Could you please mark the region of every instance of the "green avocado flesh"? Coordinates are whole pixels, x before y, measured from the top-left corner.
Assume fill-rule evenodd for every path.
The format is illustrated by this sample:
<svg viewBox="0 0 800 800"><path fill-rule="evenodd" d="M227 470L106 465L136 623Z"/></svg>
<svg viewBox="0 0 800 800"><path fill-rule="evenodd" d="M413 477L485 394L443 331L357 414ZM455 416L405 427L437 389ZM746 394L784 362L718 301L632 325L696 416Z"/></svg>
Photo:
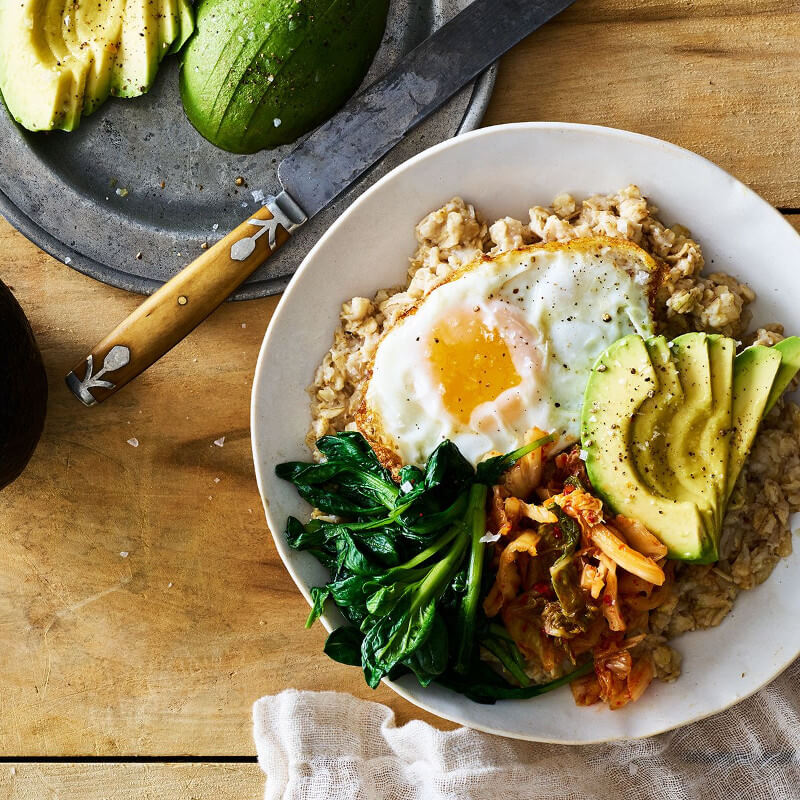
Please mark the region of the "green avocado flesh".
<svg viewBox="0 0 800 800"><path fill-rule="evenodd" d="M587 471L592 484L613 511L641 520L667 547L671 558L707 564L719 559L719 541L727 503L752 446L760 422L800 368L800 339L792 337L771 348L753 346L736 355L734 340L722 336L690 332L669 343L661 336L645 340L635 334L616 341L603 353L590 374L584 399L582 433Z"/></svg>
<svg viewBox="0 0 800 800"><path fill-rule="evenodd" d="M74 130L82 117L97 109L110 95L133 97L145 93L151 86L162 58L184 43L193 30L193 12L190 0L101 0L85 3L50 3L43 0L0 0L0 87L5 103L15 120L29 130Z"/></svg>
<svg viewBox="0 0 800 800"><path fill-rule="evenodd" d="M181 78L181 92L186 115L202 136L221 148L235 153L249 153L291 142L330 117L352 94L363 79L382 39L389 0L202 0L197 9L197 30L184 51Z"/></svg>

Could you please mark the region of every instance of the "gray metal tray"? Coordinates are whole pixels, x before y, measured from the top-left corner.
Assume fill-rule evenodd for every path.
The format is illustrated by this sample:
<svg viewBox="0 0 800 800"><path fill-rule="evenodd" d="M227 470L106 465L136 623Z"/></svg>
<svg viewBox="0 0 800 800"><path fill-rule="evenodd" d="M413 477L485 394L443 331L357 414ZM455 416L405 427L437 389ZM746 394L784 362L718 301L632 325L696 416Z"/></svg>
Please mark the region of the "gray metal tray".
<svg viewBox="0 0 800 800"><path fill-rule="evenodd" d="M72 132L27 133L0 108L0 212L20 231L47 252L77 270L107 284L147 295L201 253L203 243L212 244L260 205L252 193L278 190L277 163L292 149L292 145L251 155L231 155L206 142L185 118L179 97L177 60L171 57L163 66L154 87L146 96L133 100L110 100ZM278 293L314 243L353 200L387 171L433 144L477 127L487 106L496 75L493 67L416 129L360 181L297 233L293 240L260 268L234 295L234 299L249 299ZM385 38L365 83L373 81L446 20L466 5L469 0L396 0L392 3ZM236 186L237 176L245 179L246 186Z"/></svg>

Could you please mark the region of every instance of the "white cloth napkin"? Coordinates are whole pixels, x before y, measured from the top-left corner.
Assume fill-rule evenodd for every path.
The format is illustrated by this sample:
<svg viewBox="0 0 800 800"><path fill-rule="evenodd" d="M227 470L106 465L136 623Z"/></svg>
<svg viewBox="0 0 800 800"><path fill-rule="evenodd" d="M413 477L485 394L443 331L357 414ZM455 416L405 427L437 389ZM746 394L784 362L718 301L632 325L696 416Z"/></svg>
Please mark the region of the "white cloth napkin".
<svg viewBox="0 0 800 800"><path fill-rule="evenodd" d="M260 764L267 777L265 800L501 800L794 800L800 799L800 659L769 686L732 709L679 730L645 740L576 747L519 742L463 728L444 733L419 720L397 727L392 710L382 704L360 700L344 693L287 691L258 700L254 706L254 732Z"/></svg>

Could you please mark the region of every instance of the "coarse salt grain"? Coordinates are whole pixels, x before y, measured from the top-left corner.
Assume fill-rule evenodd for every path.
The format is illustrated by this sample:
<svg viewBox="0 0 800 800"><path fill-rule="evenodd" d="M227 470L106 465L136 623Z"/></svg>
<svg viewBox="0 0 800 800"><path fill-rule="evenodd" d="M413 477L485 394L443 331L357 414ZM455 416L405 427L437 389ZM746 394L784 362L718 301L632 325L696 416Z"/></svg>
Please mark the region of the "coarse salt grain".
<svg viewBox="0 0 800 800"><path fill-rule="evenodd" d="M579 455L580 459L584 461L588 460L588 453L585 449L581 449Z"/></svg>
<svg viewBox="0 0 800 800"><path fill-rule="evenodd" d="M67 256L64 261L65 265L69 265L72 261L71 257Z"/></svg>
<svg viewBox="0 0 800 800"><path fill-rule="evenodd" d="M225 440L225 436L222 436L213 442L213 444L219 447L223 447L224 445Z"/></svg>
<svg viewBox="0 0 800 800"><path fill-rule="evenodd" d="M215 231L217 231L219 227L219 225L218 223L214 223L212 226L212 230Z"/></svg>
<svg viewBox="0 0 800 800"><path fill-rule="evenodd" d="M403 492L406 493L410 492L413 487L413 484L409 481L405 481L400 487Z"/></svg>
<svg viewBox="0 0 800 800"><path fill-rule="evenodd" d="M127 551L121 551L119 554L121 558L127 558L129 554L129 552Z"/></svg>
<svg viewBox="0 0 800 800"><path fill-rule="evenodd" d="M492 543L498 541L501 537L499 533L491 534L487 533L479 539L479 543Z"/></svg>
<svg viewBox="0 0 800 800"><path fill-rule="evenodd" d="M129 445L135 448L139 446L139 442L137 438L133 437L129 439L128 438L127 442Z"/></svg>
<svg viewBox="0 0 800 800"><path fill-rule="evenodd" d="M243 329L247 327L246 324L247 323L241 323L241 328L243 328Z"/></svg>
<svg viewBox="0 0 800 800"><path fill-rule="evenodd" d="M218 477L216 477L213 479L215 484L221 483L220 482L221 479Z"/></svg>
<svg viewBox="0 0 800 800"><path fill-rule="evenodd" d="M279 118L274 118L273 121L274 127L278 127L282 124L282 120Z"/></svg>
<svg viewBox="0 0 800 800"><path fill-rule="evenodd" d="M251 191L254 202L260 202L264 200L265 196L263 191L259 189Z"/></svg>

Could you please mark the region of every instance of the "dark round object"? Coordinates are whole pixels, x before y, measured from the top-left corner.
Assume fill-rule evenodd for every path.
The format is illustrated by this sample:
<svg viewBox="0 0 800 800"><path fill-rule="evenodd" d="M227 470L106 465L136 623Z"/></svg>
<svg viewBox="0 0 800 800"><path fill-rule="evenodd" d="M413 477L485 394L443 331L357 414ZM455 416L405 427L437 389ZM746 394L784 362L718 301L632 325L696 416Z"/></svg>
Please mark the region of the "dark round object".
<svg viewBox="0 0 800 800"><path fill-rule="evenodd" d="M41 355L29 323L22 309L9 289L0 280L0 489L4 488L19 476L29 461L41 436L45 420L48 392L47 379Z"/></svg>

